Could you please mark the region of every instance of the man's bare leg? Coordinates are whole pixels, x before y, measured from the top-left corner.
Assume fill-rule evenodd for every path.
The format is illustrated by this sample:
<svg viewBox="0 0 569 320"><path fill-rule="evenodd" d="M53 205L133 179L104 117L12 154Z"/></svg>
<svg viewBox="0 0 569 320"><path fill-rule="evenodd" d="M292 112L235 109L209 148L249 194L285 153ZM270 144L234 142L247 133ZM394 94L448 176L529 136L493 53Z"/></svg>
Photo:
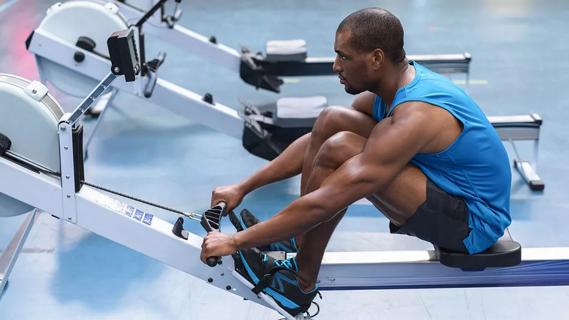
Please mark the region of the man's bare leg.
<svg viewBox="0 0 569 320"><path fill-rule="evenodd" d="M306 148L303 156L300 193L303 195L311 191L307 189L307 183L313 169L316 155L325 141L337 133L346 131L351 132L364 138L367 138L373 129L377 122L365 113L349 108L337 107L333 106L325 109L319 116L310 134L310 138L303 141ZM330 224L329 228L333 231L337 223L341 218L336 221L333 219L323 224ZM296 237L297 247L302 247L303 237Z"/></svg>
<svg viewBox="0 0 569 320"><path fill-rule="evenodd" d="M322 146L319 152L315 154L316 160L312 168L310 177L306 181L305 193L309 193L317 189L327 176L337 169L343 162L357 154L361 153L365 144L366 139L356 134L352 134L345 132L341 132L336 134L328 139ZM314 287L318 274L325 249L333 232L347 210L344 209L339 212L331 219L318 225L318 226L302 235L301 239L302 245L299 249L296 259L299 266L299 282L302 289L307 291Z"/></svg>
<svg viewBox="0 0 569 320"><path fill-rule="evenodd" d="M311 174L312 169L314 165L315 156L320 149L323 143L335 134L341 132L346 131L354 133L366 139L370 134L377 122L368 115L359 111L349 108L331 106L325 109L319 116L313 127L310 139L307 143L303 158L301 184L301 195L306 194L307 181Z"/></svg>
<svg viewBox="0 0 569 320"><path fill-rule="evenodd" d="M336 133L342 131L348 131L353 132L363 137L367 137L377 122L365 113L350 108L336 107L329 107L321 113L316 122L312 132L305 135L296 140L283 151L279 156L252 175L240 183L239 186L243 194L247 194L256 189L269 183L281 180L302 173L301 184L301 194L304 194L306 182L312 168L316 152L324 141ZM215 196L216 192L222 192L222 190L214 190L212 200Z"/></svg>
<svg viewBox="0 0 569 320"><path fill-rule="evenodd" d="M402 225L415 213L417 209L426 199L426 177L419 169L409 163L382 194L376 194L369 198L395 225ZM366 139L356 134L349 132L341 132L328 139L317 153L311 175L307 181L306 191L310 192L317 189L325 179L350 158L362 152L365 145ZM322 223L302 236L302 244L296 257L299 267L299 279L302 290L308 290L314 287L326 247L335 228L345 213L345 208L327 222Z"/></svg>

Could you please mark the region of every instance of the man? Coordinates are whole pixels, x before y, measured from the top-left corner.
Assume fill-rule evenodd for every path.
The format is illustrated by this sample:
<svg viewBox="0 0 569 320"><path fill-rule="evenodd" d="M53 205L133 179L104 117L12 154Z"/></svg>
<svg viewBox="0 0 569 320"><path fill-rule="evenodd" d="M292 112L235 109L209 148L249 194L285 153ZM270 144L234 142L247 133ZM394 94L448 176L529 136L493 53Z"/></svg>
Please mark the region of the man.
<svg viewBox="0 0 569 320"><path fill-rule="evenodd" d="M344 19L338 27L334 44L337 55L333 67L348 94L358 94L351 109L329 107L318 118L312 132L298 139L277 158L239 184L215 188L211 203L226 202L229 210L236 208L246 194L263 185L301 173L301 197L270 219L263 222L245 222L248 228L233 235L211 232L203 239L202 258L232 254L245 265L244 279L261 288L285 311L293 315L306 311L316 293L315 285L325 248L336 226L351 203L366 197L389 219L391 232L412 235L447 249L474 254L487 249L499 238L510 223L509 204L511 176L507 154L497 134L481 110L467 94L447 79L407 59L403 47L403 29L398 19L385 9L367 8L353 13ZM282 261L265 256L257 247L276 243L298 253L295 258ZM271 270L274 275L267 281L259 282Z"/></svg>

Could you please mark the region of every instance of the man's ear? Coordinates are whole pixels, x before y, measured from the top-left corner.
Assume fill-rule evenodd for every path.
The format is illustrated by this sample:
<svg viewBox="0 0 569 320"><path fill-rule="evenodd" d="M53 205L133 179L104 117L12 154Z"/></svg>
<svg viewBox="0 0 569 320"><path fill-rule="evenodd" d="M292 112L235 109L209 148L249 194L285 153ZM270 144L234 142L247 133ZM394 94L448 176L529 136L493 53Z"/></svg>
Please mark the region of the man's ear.
<svg viewBox="0 0 569 320"><path fill-rule="evenodd" d="M378 69L381 68L384 62L385 56L385 54L383 50L379 48L375 49L371 52L371 62L374 69Z"/></svg>

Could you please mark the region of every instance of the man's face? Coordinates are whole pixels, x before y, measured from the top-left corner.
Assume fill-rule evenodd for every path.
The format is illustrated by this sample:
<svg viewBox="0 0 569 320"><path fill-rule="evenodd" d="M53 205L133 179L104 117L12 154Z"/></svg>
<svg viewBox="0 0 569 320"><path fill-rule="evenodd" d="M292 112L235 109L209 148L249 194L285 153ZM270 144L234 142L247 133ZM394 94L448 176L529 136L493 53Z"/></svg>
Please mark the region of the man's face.
<svg viewBox="0 0 569 320"><path fill-rule="evenodd" d="M333 65L334 72L338 73L340 81L345 87L345 91L350 94L357 94L369 90L373 90L373 83L370 78L371 72L369 60L371 55L367 53L361 53L353 48L350 41L351 35L351 31L341 31L336 34L335 40L334 49L337 54Z"/></svg>

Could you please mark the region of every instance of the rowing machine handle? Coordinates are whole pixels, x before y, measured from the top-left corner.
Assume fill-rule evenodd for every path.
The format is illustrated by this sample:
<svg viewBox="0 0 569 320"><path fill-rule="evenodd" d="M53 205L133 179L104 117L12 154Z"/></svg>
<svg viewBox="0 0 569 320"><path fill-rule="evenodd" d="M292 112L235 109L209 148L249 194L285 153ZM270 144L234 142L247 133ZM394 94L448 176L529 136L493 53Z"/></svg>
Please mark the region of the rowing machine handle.
<svg viewBox="0 0 569 320"><path fill-rule="evenodd" d="M162 65L165 60L166 56L166 52L159 52L158 57L146 63L147 69L147 75L148 79L144 88L144 95L147 99L151 97L155 87L157 81L158 75L157 77L158 68Z"/></svg>
<svg viewBox="0 0 569 320"><path fill-rule="evenodd" d="M224 202L220 202L215 206L206 211L202 216L201 220L201 224L204 229L208 232L215 231L220 231L220 222L222 216L226 215L225 209L227 204ZM208 257L205 262L211 267L215 267L219 262L221 258L213 256L215 257Z"/></svg>
<svg viewBox="0 0 569 320"><path fill-rule="evenodd" d="M165 22L169 29L173 29L175 25L180 19L182 14L182 10L177 8L174 9L174 14L172 15L168 15L163 18L164 23Z"/></svg>
<svg viewBox="0 0 569 320"><path fill-rule="evenodd" d="M144 97L149 98L151 97L155 87L157 80L157 76L155 71L148 71L147 76L148 74L148 79L145 86L143 91L144 95Z"/></svg>

